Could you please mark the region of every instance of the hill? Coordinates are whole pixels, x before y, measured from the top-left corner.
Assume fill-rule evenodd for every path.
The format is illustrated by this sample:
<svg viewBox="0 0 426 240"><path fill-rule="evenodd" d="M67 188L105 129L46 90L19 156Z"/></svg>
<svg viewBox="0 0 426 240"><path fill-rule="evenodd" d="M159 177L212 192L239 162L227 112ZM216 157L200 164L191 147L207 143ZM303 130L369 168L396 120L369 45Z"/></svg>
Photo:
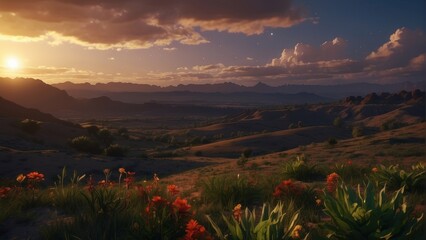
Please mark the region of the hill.
<svg viewBox="0 0 426 240"><path fill-rule="evenodd" d="M227 108L218 108L198 106L173 104L159 104L155 103L135 104L130 104L112 100L105 96L89 99L77 99L68 95L66 91L58 89L45 83L40 80L25 78L18 78L14 79L6 78L0 78L0 96L25 107L35 108L62 118L77 118L81 117L88 118L111 117L119 117L123 116L130 117L138 116L147 117L174 117L189 116L218 117L237 112L239 110Z"/></svg>
<svg viewBox="0 0 426 240"><path fill-rule="evenodd" d="M67 147L67 142L70 138L84 134L86 132L78 125L58 119L49 114L44 113L37 110L23 107L0 97L0 148L4 150L7 149L21 149L19 150L29 149L33 150L35 149L58 148L62 149ZM26 119L34 120L38 127L33 131L25 127L21 122Z"/></svg>

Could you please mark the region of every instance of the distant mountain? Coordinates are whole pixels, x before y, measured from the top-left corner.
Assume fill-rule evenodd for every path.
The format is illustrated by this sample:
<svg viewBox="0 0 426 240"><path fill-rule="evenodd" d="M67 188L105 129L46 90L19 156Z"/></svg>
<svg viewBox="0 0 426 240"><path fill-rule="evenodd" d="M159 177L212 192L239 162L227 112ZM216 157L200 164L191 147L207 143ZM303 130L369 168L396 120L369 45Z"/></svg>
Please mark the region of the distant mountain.
<svg viewBox="0 0 426 240"><path fill-rule="evenodd" d="M219 108L200 106L172 104L160 104L156 103L134 104L125 103L118 101L114 101L107 97L100 97L88 99L77 99L68 95L66 91L58 89L39 80L27 78L18 78L14 79L6 78L0 78L0 96L23 106L38 109L44 112L47 112L59 117L73 118L74 117L82 117L97 118L105 116L142 116L146 117L161 116L172 116L176 117L183 116L191 116L216 117L234 113L239 110L227 108Z"/></svg>
<svg viewBox="0 0 426 240"><path fill-rule="evenodd" d="M381 85L382 84L360 83L336 85L285 85L274 87L268 85L260 82L253 86L244 86L229 82L214 84L193 84L162 87L153 85L115 82L94 84L84 83L79 84L68 82L63 83L53 84L57 88L65 90L73 96L80 97L84 96L91 97L100 96L110 92L137 92L141 93L174 92L218 93L239 93L243 92L262 93L272 93L293 94L305 92L325 97L337 99L352 95L363 95L374 92L378 93L385 92L395 92L403 90L410 91L416 89L425 90L424 82L416 83L401 83Z"/></svg>
<svg viewBox="0 0 426 240"><path fill-rule="evenodd" d="M0 98L0 118L22 119L30 119L43 122L51 122L58 123L66 125L72 125L72 123L67 122L54 117L50 114L44 113L39 111L39 110L28 108L23 107L13 102L7 100L1 97Z"/></svg>

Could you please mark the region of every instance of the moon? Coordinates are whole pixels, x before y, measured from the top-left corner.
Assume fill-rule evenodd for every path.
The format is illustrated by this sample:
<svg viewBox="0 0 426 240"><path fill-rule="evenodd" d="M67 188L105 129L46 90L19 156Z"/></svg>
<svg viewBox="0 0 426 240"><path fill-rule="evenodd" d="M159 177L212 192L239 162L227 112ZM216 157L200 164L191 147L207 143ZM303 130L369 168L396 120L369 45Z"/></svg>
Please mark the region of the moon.
<svg viewBox="0 0 426 240"><path fill-rule="evenodd" d="M7 59L6 57L5 63L5 67L10 70L16 70L20 68L21 66L21 64L18 58L14 57L8 57Z"/></svg>

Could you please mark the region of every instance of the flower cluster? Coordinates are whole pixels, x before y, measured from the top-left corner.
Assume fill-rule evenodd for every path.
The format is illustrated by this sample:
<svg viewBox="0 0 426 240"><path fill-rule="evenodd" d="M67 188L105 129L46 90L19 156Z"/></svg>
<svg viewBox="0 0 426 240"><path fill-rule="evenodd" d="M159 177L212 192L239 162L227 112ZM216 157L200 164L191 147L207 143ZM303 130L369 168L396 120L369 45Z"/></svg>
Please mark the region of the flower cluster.
<svg viewBox="0 0 426 240"><path fill-rule="evenodd" d="M242 212L241 208L242 208L241 204L237 204L234 208L233 211L233 215L234 219L238 221L239 222L241 222Z"/></svg>
<svg viewBox="0 0 426 240"><path fill-rule="evenodd" d="M274 197L278 198L282 197L287 196L299 195L303 193L304 190L306 190L306 186L303 183L299 182L293 182L290 178L289 180L285 180L281 182L278 186L275 187L275 190L273 194Z"/></svg>
<svg viewBox="0 0 426 240"><path fill-rule="evenodd" d="M168 185L167 188L168 193L172 195L173 196L177 195L179 192L179 190L178 190L176 185L172 184L173 185Z"/></svg>
<svg viewBox="0 0 426 240"><path fill-rule="evenodd" d="M42 174L38 172L34 171L35 172L31 172L26 175L26 177L30 180L32 180L36 182L40 182L45 180L44 178L44 174ZM22 174L18 176L17 181L19 177L20 178ZM22 179L22 182L24 179L26 178Z"/></svg>
<svg viewBox="0 0 426 240"><path fill-rule="evenodd" d="M187 223L185 232L186 232L185 236L181 239L184 240L211 240L213 239L210 235L206 230L204 226L200 225L196 220L192 219Z"/></svg>
<svg viewBox="0 0 426 240"><path fill-rule="evenodd" d="M5 198L7 195L11 190L11 188L9 187L0 187L0 198Z"/></svg>
<svg viewBox="0 0 426 240"><path fill-rule="evenodd" d="M338 180L340 177L337 173L333 172L327 176L326 185L327 191L332 192L336 191Z"/></svg>

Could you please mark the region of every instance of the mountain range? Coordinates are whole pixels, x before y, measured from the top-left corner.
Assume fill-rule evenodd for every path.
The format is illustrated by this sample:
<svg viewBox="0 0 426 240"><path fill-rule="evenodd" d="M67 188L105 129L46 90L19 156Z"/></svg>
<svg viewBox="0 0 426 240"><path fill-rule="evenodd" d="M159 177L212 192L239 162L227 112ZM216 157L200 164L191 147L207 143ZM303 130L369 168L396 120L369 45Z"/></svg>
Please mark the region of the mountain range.
<svg viewBox="0 0 426 240"><path fill-rule="evenodd" d="M51 85L57 88L65 90L72 96L81 95L87 96L101 93L122 92L155 93L162 92L183 92L206 93L277 93L286 94L309 93L328 98L337 99L343 98L349 96L359 96L374 92L378 93L385 92L395 92L403 90L410 91L416 89L425 90L425 82L421 82L413 83L409 82L390 84L359 83L335 85L294 85L270 86L261 82L253 86L244 86L229 82L213 84L192 84L162 87L154 85L116 82L89 84L91 83L79 83L66 82Z"/></svg>

